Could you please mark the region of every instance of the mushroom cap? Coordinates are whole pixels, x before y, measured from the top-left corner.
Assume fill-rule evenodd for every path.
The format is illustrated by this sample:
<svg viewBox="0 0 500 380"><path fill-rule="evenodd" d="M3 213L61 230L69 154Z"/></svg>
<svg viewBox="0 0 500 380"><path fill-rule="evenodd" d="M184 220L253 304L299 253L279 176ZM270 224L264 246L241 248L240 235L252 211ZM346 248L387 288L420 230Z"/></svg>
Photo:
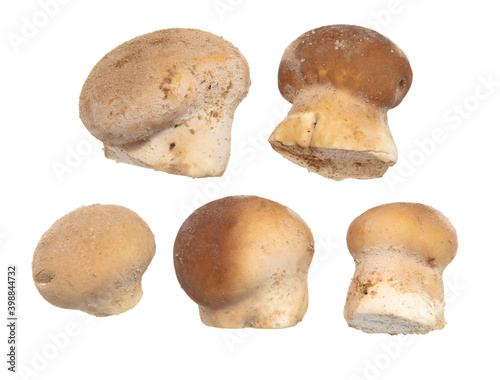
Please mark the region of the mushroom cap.
<svg viewBox="0 0 500 380"><path fill-rule="evenodd" d="M305 33L290 44L284 53L279 67L278 80L279 89L283 97L292 103L299 92L311 86L321 85L351 91L354 95L364 98L371 103L389 109L396 107L402 100L410 88L412 80L412 72L408 59L402 50L390 40L377 32L363 27L351 25L332 25L318 28Z"/></svg>
<svg viewBox="0 0 500 380"><path fill-rule="evenodd" d="M145 140L155 133L169 127L175 127L175 121L202 109L208 109L207 114L218 111L218 107L236 106L246 96L250 84L248 63L236 47L222 38L207 32L195 29L172 28L153 32L135 38L120 45L105 55L93 68L83 86L80 96L80 118L89 131L97 138L109 145L120 146Z"/></svg>
<svg viewBox="0 0 500 380"><path fill-rule="evenodd" d="M155 238L147 224L134 212L122 206L96 204L78 208L57 220L44 234L37 245L32 262L33 278L36 286L42 296L53 305L64 308L82 310L95 315L110 315L109 310L126 311L120 308L126 306L128 297L133 300L139 298L142 293L140 289L140 281L155 253ZM135 294L123 297L125 305L112 305L115 300L122 297L120 293L135 288L139 283L139 297ZM88 310L89 305L103 306L103 310Z"/></svg>
<svg viewBox="0 0 500 380"><path fill-rule="evenodd" d="M402 202L381 205L368 210L353 220L347 232L347 243L349 251L355 259L369 254L373 251L390 250L401 248L406 252L417 255L429 265L444 268L450 263L455 256L458 248L458 243L456 230L447 218L439 211L429 206L417 203L406 203Z"/></svg>
<svg viewBox="0 0 500 380"><path fill-rule="evenodd" d="M313 236L307 224L294 212L287 207L267 199L254 196L231 196L208 203L195 211L185 220L179 231L174 244L174 261L177 277L181 286L191 299L199 305L214 309L230 306L249 297L271 278L273 286L278 286L285 276L307 276L314 249ZM288 273L284 273L282 268L288 268Z"/></svg>

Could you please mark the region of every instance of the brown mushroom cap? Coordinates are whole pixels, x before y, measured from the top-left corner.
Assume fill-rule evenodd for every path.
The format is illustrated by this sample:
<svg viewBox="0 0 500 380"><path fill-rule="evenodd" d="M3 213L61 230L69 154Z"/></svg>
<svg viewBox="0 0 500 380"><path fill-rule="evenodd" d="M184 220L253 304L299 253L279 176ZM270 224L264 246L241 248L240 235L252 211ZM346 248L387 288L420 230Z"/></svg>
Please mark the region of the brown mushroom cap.
<svg viewBox="0 0 500 380"><path fill-rule="evenodd" d="M444 269L456 255L458 244L456 230L447 218L439 211L431 207L416 203L392 203L375 207L365 212L354 220L349 227L347 235L347 246L353 257L366 254L375 249L390 250L396 248L404 248L407 252L416 254L432 266L439 266Z"/></svg>
<svg viewBox="0 0 500 380"><path fill-rule="evenodd" d="M284 52L279 68L278 83L282 96L290 102L293 102L298 93L309 86L320 85L325 85L349 91L355 95L364 98L377 105L389 109L396 107L402 100L410 88L412 80L412 71L407 57L399 47L387 38L375 31L363 27L351 25L333 25L318 28L305 33L295 40Z"/></svg>

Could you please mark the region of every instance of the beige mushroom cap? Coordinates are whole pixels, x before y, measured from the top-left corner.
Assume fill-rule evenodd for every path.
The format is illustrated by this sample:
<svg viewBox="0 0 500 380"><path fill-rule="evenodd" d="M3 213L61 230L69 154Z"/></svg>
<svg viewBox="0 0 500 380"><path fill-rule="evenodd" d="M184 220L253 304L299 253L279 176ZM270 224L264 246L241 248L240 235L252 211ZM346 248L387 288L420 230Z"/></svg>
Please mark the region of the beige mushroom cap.
<svg viewBox="0 0 500 380"><path fill-rule="evenodd" d="M155 239L147 224L134 212L121 206L95 204L76 209L56 221L42 237L36 248L32 264L33 278L38 291L49 303L62 308L80 310L98 316L105 316L122 313L134 307L142 296L141 279L155 253Z"/></svg>
<svg viewBox="0 0 500 380"><path fill-rule="evenodd" d="M372 208L356 218L349 227L347 235L347 242L348 248L354 258L367 254L374 248L383 249L403 248L407 251L418 255L430 264L445 268L455 257L458 247L458 242L456 230L447 218L439 211L429 206L416 203L391 203Z"/></svg>
<svg viewBox="0 0 500 380"><path fill-rule="evenodd" d="M93 68L83 86L80 97L80 116L84 124L91 133L106 144L117 146L143 141L160 130L167 128L175 128L176 120L181 119L195 109L208 109L208 116L211 111L215 113L226 104L239 103L246 95L250 84L248 64L237 48L222 38L207 32L195 29L172 28L153 32L137 37L118 46L103 57Z"/></svg>

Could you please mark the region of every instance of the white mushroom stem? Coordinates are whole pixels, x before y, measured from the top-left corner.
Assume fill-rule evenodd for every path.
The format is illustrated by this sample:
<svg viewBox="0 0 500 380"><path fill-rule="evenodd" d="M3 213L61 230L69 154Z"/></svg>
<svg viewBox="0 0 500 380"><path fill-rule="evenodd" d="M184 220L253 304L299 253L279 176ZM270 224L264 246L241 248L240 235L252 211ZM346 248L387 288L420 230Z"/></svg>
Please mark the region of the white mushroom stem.
<svg viewBox="0 0 500 380"><path fill-rule="evenodd" d="M359 257L356 261L356 269L348 293L344 313L346 319L351 327L355 327L369 333L416 333L425 334L432 330L441 329L445 326L444 309L444 294L442 276L443 268L433 265L433 261L424 261L417 255L407 251L404 247L388 249L373 249Z"/></svg>
<svg viewBox="0 0 500 380"><path fill-rule="evenodd" d="M291 276L282 272L282 275L270 276L252 295L242 299L238 302L225 307L213 308L199 306L201 320L205 325L214 327L227 328L257 327L267 329L292 327L301 321L307 310L308 304L307 278L302 275Z"/></svg>
<svg viewBox="0 0 500 380"><path fill-rule="evenodd" d="M162 130L144 141L119 147L104 145L106 157L116 161L150 168L175 174L181 174L195 178L221 176L224 172L229 161L230 151L231 128L234 112L233 110L221 111L221 114L207 113L202 110L199 114L194 114L179 121L173 126Z"/></svg>

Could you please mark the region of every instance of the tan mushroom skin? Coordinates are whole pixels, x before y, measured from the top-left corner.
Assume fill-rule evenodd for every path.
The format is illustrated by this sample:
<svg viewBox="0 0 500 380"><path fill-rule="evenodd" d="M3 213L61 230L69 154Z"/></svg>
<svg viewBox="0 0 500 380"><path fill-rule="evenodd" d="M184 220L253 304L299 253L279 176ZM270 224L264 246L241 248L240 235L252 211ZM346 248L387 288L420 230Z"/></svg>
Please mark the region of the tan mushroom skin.
<svg viewBox="0 0 500 380"><path fill-rule="evenodd" d="M121 206L96 204L77 209L57 220L42 237L37 246L33 257L32 268L35 285L43 298L53 305L67 309L76 309L100 317L122 313L134 307L140 300L143 293L141 285L142 277L155 253L155 239L147 224L134 212Z"/></svg>
<svg viewBox="0 0 500 380"><path fill-rule="evenodd" d="M182 288L192 300L198 304L201 320L205 325L222 328L284 328L293 326L300 322L306 313L308 302L307 276L314 250L314 241L310 230L304 221L294 212L281 204L256 196L233 196L220 199L201 207L188 217L179 230L174 247L174 261L177 277Z"/></svg>
<svg viewBox="0 0 500 380"><path fill-rule="evenodd" d="M221 37L196 29L173 28L157 31L137 37L117 47L103 57L93 68L83 86L80 97L80 118L89 131L103 142L106 157L125 163L195 178L222 175L228 163L230 152L231 126L236 108L248 92L250 84L248 63L238 49Z"/></svg>
<svg viewBox="0 0 500 380"><path fill-rule="evenodd" d="M445 327L444 309L445 305L442 275L444 270L456 255L458 244L456 231L447 218L439 211L431 207L415 203L391 203L372 208L355 219L350 225L347 235L347 246L357 266L348 293L344 311L344 316L349 326L371 333L407 334L412 333L422 334Z"/></svg>
<svg viewBox="0 0 500 380"><path fill-rule="evenodd" d="M381 177L397 160L397 150L387 123L387 111L400 103L410 88L412 80L412 71L406 56L400 48L386 37L370 29L351 25L332 25L311 30L298 38L285 50L279 67L278 80L279 89L283 97L293 104L288 116L276 128L269 138L272 147L289 160L327 178L338 180L349 178L367 179Z"/></svg>

